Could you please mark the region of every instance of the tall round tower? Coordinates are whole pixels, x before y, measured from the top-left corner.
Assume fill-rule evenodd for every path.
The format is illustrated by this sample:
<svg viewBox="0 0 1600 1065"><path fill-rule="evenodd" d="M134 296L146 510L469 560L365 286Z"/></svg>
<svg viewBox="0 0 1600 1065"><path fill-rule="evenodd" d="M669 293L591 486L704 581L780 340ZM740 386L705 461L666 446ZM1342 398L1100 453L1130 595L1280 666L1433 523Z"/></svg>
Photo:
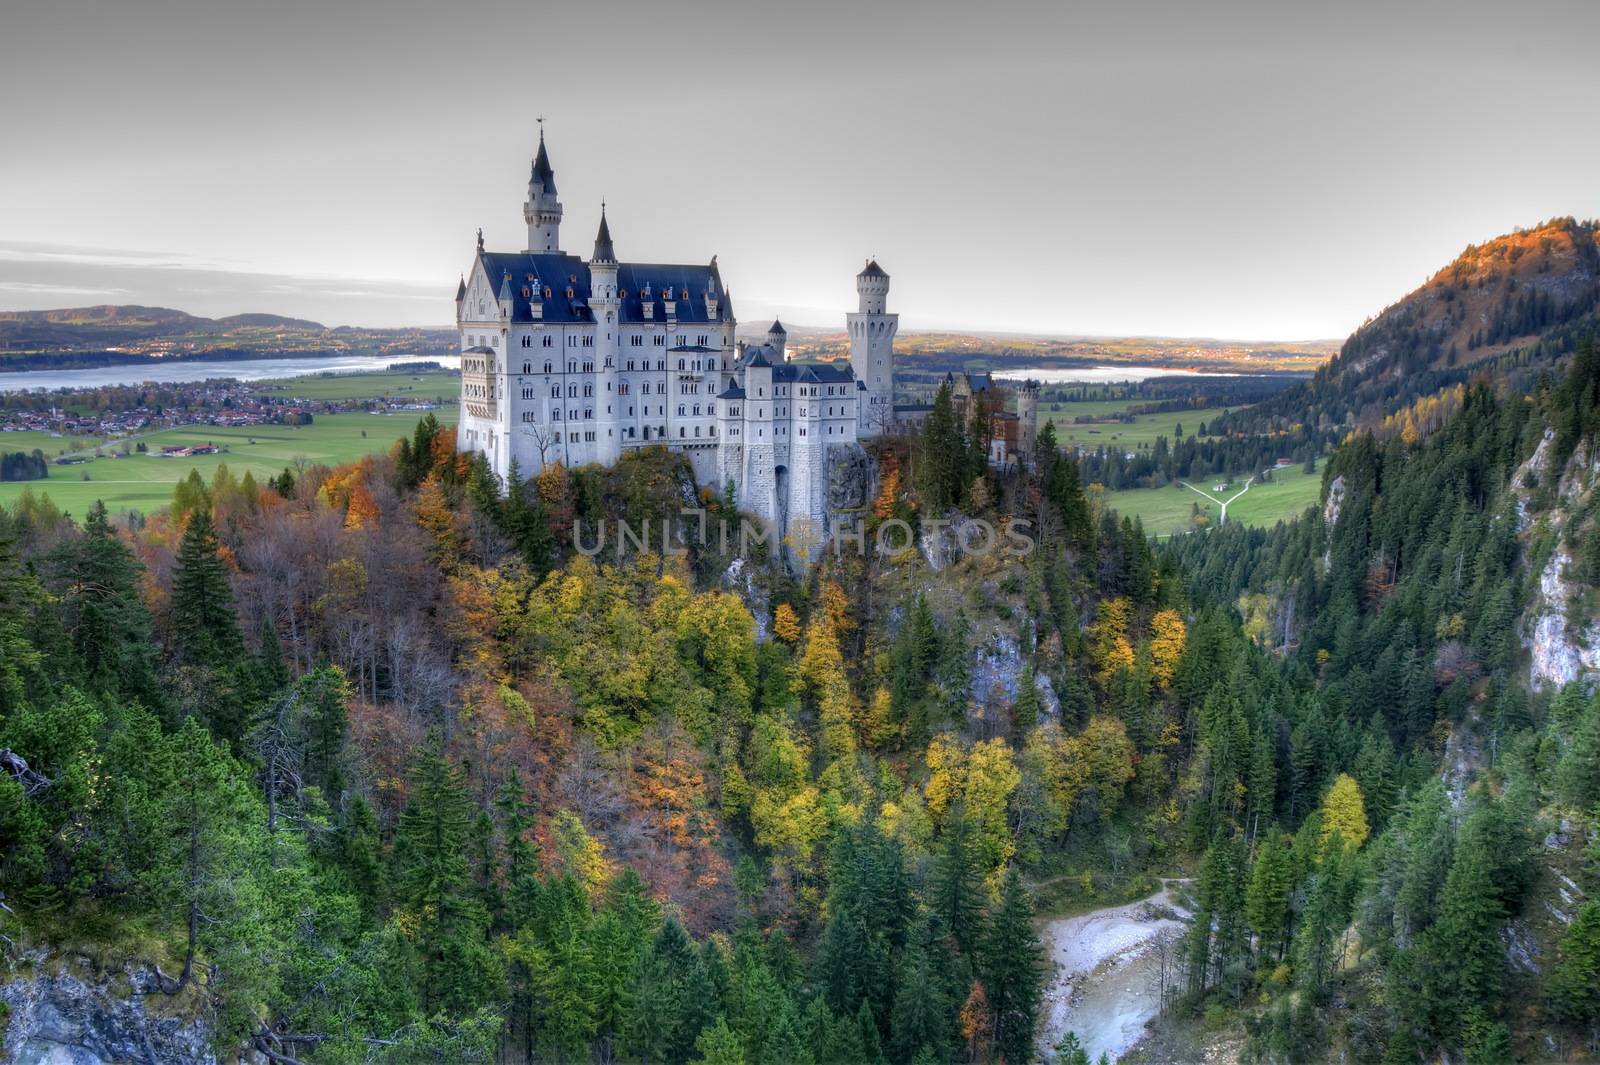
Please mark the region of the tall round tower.
<svg viewBox="0 0 1600 1065"><path fill-rule="evenodd" d="M1039 382L1031 379L1022 383L1017 390L1018 444L1023 464L1032 464L1036 458L1037 423L1040 388Z"/></svg>
<svg viewBox="0 0 1600 1065"><path fill-rule="evenodd" d="M886 312L886 299L890 284L889 275L872 259L856 277L858 312L846 315L851 347L851 363L857 380L863 386L858 392L858 436L864 438L885 434L893 427L894 375L893 342L898 329L898 315Z"/></svg>
<svg viewBox="0 0 1600 1065"><path fill-rule="evenodd" d="M766 342L773 350L779 361L787 361L786 346L786 330L779 319L775 319L766 335Z"/></svg>
<svg viewBox="0 0 1600 1065"><path fill-rule="evenodd" d="M527 252L532 253L554 253L560 250L559 231L563 210L558 198L553 173L545 146L543 132L541 127L539 146L533 163L528 190L528 198L524 206L524 215L529 234Z"/></svg>

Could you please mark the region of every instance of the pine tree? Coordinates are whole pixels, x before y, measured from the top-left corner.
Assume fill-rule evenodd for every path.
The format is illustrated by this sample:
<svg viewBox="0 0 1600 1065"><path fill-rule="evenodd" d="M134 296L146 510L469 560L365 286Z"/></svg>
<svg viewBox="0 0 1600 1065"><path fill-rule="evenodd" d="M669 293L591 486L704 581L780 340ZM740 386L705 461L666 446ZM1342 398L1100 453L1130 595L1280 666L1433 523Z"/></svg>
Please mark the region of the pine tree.
<svg viewBox="0 0 1600 1065"><path fill-rule="evenodd" d="M1275 831L1269 831L1261 845L1252 869L1245 905L1249 926L1259 939L1258 949L1263 953L1270 951L1280 957L1286 931L1288 902L1293 883L1293 872L1288 851Z"/></svg>
<svg viewBox="0 0 1600 1065"><path fill-rule="evenodd" d="M971 955L979 944L984 924L983 909L985 895L979 863L979 855L971 824L958 809L953 814L944 832L942 848L937 860L931 887L930 906L964 954Z"/></svg>
<svg viewBox="0 0 1600 1065"><path fill-rule="evenodd" d="M923 431L922 442L921 489L925 511L934 517L961 503L965 483L966 447L964 427L960 425L948 383L940 385Z"/></svg>
<svg viewBox="0 0 1600 1065"><path fill-rule="evenodd" d="M989 922L980 959L980 969L993 1018L992 1030L995 1047L1008 1062L1029 1061L1038 1019L1042 970L1042 952L1033 927L1032 907L1016 867L1012 865L1007 871L997 908Z"/></svg>
<svg viewBox="0 0 1600 1065"><path fill-rule="evenodd" d="M87 513L82 536L62 541L44 560L45 585L56 597L62 628L69 636L89 686L97 691L120 694L154 707L162 701L155 675L155 649L150 633L150 618L137 589L143 567L112 529L104 505L97 501Z"/></svg>
<svg viewBox="0 0 1600 1065"><path fill-rule="evenodd" d="M890 1057L899 1065L909 1062L922 1048L932 1048L943 1061L949 1046L951 1033L950 1016L953 1003L949 1002L943 975L947 971L948 959L933 936L933 921L925 915L917 921L908 934L908 942L895 984L895 994L890 1016Z"/></svg>
<svg viewBox="0 0 1600 1065"><path fill-rule="evenodd" d="M1557 963L1545 988L1551 1013L1562 1021L1587 1026L1592 1030L1600 1026L1600 900L1591 900L1581 905L1562 939Z"/></svg>
<svg viewBox="0 0 1600 1065"><path fill-rule="evenodd" d="M175 640L180 659L187 663L205 666L236 665L241 661L243 649L228 572L219 554L219 548L208 507L198 507L191 512L177 551L172 581L171 614Z"/></svg>
<svg viewBox="0 0 1600 1065"><path fill-rule="evenodd" d="M490 920L473 881L468 857L474 814L461 771L443 757L436 737L423 748L412 770L407 801L396 828L394 894L396 903L409 911L416 931L412 938L419 961L417 981L421 1001L426 1011L468 1012L485 1000L496 978L494 963L483 941Z"/></svg>
<svg viewBox="0 0 1600 1065"><path fill-rule="evenodd" d="M699 997L704 985L703 962L677 919L668 917L642 960L633 995L633 1002L624 1027L624 1043L629 1052L652 1061L679 1063L689 1060L696 1039L709 1020L708 1011L717 1005Z"/></svg>

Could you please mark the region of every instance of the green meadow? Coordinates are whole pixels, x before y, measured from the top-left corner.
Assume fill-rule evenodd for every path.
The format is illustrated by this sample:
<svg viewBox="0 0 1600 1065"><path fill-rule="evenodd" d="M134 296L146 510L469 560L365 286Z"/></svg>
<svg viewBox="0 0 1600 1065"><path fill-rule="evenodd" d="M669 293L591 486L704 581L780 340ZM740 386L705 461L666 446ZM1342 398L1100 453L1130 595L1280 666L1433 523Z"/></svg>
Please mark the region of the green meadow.
<svg viewBox="0 0 1600 1065"><path fill-rule="evenodd" d="M1058 443L1093 448L1103 447L1131 450L1153 445L1158 436L1165 436L1172 442L1176 428L1181 424L1185 436L1194 435L1202 422L1208 422L1230 409L1220 407L1137 415L1132 422L1076 423L1074 419L1080 416L1108 417L1146 400L1088 400L1058 404L1040 404L1039 420L1041 429L1046 421L1055 422Z"/></svg>
<svg viewBox="0 0 1600 1065"><path fill-rule="evenodd" d="M1318 472L1307 474L1300 465L1272 472L1270 481L1257 480L1243 496L1228 507L1228 520L1265 528L1291 518L1319 502L1322 479L1320 462ZM1192 509L1197 503L1202 514L1213 524L1217 521L1219 507L1177 482L1161 488L1120 490L1104 493L1104 505L1127 517L1139 517L1147 534L1163 536L1193 530ZM1213 490L1218 479L1214 477L1193 483L1204 491L1223 499L1232 497L1243 484L1243 479L1234 481L1232 489L1221 494Z"/></svg>
<svg viewBox="0 0 1600 1065"><path fill-rule="evenodd" d="M453 371L415 373L391 372L327 375L312 375L258 382L257 388L287 397L319 401L358 400L372 398L384 398L394 401L432 402L451 405L459 400L459 374Z"/></svg>
<svg viewBox="0 0 1600 1065"><path fill-rule="evenodd" d="M400 436L409 435L423 412L398 412L391 414L354 413L319 415L310 426L259 425L246 427L188 426L138 436L150 452L114 459L109 446L85 463L65 466L51 465L48 480L0 483L0 503L11 503L26 489L49 496L60 508L80 517L97 498L114 513L136 510L148 513L169 504L175 484L195 469L208 481L219 464L225 463L237 477L249 471L259 480L279 474L286 467L307 464L339 465L372 453L385 453ZM162 447L212 444L222 450L215 454L179 458L160 456ZM453 404L433 412L442 423L453 424L459 412ZM26 434L5 434L3 444L11 450L10 438Z"/></svg>

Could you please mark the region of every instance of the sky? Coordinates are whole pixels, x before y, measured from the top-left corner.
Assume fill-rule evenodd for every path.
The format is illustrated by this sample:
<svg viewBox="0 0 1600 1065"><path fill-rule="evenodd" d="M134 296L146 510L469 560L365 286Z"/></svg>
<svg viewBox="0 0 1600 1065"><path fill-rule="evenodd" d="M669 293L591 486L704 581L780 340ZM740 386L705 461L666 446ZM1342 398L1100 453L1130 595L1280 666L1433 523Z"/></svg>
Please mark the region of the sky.
<svg viewBox="0 0 1600 1065"><path fill-rule="evenodd" d="M1600 217L1599 4L1589 0L1318 0L1036 2L667 0L568 3L380 0L16 0L0 8L0 309L147 302L205 314L266 311L357 325L449 324L456 278L470 264L477 227L495 251L526 247L521 209L541 114L564 210L563 248L588 256L603 198L620 258L703 263L716 253L742 321L778 313L798 325L833 325L854 305L853 276L870 254L889 271L902 328L1284 340L1341 337L1475 242L1554 216Z"/></svg>

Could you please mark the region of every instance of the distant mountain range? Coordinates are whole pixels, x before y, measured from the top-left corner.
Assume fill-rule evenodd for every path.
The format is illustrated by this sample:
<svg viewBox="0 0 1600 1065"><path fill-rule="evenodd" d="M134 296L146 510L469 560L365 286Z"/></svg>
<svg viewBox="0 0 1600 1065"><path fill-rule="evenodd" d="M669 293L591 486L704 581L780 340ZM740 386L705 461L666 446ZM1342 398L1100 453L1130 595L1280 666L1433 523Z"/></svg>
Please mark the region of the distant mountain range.
<svg viewBox="0 0 1600 1065"><path fill-rule="evenodd" d="M1226 428L1251 431L1301 424L1326 427L1371 427L1400 410L1484 371L1524 382L1562 360L1586 334L1600 331L1600 222L1560 218L1469 247L1420 287L1370 320L1348 338L1336 356L1307 383L1286 390L1267 402L1233 415Z"/></svg>
<svg viewBox="0 0 1600 1065"><path fill-rule="evenodd" d="M0 312L0 371L130 364L149 358L238 359L257 357L356 355L434 357L455 353L459 341L455 329L328 327L318 322L261 313L208 318L165 307L103 305L72 309ZM1174 338L1095 338L906 331L898 344L908 371L944 372L949 369L1124 364L1236 372L1311 372L1334 352L1334 342L1266 343ZM787 325L790 351L797 358L840 358L848 356L848 338L841 329ZM764 337L769 322L741 323L740 338Z"/></svg>
<svg viewBox="0 0 1600 1065"><path fill-rule="evenodd" d="M109 365L138 362L148 358L234 359L269 356L382 355L432 357L455 352L458 338L454 329L329 327L317 322L262 313L247 313L212 319L162 307L104 305L92 307L54 310L0 312L0 371Z"/></svg>

